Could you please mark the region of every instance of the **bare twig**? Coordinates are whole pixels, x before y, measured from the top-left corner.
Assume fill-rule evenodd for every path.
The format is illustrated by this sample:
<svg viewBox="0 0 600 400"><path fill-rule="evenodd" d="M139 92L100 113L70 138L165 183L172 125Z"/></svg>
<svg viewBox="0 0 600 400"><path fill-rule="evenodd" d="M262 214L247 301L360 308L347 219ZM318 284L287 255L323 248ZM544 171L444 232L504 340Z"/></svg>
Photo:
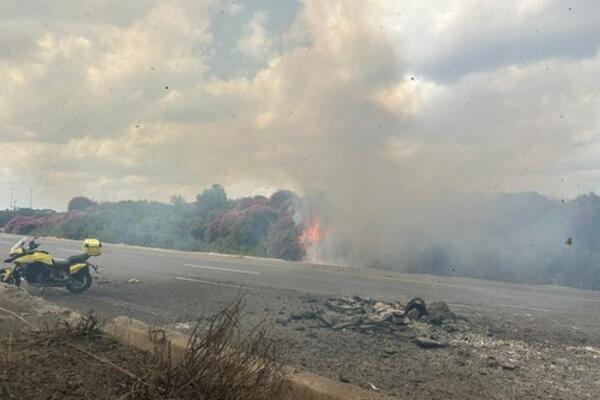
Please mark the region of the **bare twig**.
<svg viewBox="0 0 600 400"><path fill-rule="evenodd" d="M139 381L145 384L137 375L115 364L109 360L103 357L101 357L88 351L81 347L74 344L68 343L68 346L72 347L80 352L89 356L100 362L110 366L115 369L121 372L131 378Z"/></svg>

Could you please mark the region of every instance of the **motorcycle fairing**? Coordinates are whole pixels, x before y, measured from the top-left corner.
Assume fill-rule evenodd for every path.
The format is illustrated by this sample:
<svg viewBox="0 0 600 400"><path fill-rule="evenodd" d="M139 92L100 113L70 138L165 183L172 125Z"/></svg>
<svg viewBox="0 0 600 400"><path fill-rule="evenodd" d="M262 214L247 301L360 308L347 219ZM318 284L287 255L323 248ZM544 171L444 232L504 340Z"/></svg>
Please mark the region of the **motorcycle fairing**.
<svg viewBox="0 0 600 400"><path fill-rule="evenodd" d="M24 264L28 264L36 262L40 262L47 265L53 265L53 259L51 255L45 252L37 251L30 254L27 254L18 258L14 260L15 263Z"/></svg>
<svg viewBox="0 0 600 400"><path fill-rule="evenodd" d="M83 269L87 267L89 265L86 263L78 263L69 267L69 273L72 275Z"/></svg>

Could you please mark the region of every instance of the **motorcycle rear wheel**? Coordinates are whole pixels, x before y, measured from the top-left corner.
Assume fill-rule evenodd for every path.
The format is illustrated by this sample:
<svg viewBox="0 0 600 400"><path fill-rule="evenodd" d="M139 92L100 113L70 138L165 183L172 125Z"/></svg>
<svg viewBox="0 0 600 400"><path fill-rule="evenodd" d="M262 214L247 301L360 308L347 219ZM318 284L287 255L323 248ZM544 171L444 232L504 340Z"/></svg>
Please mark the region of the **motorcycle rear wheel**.
<svg viewBox="0 0 600 400"><path fill-rule="evenodd" d="M81 293L87 290L91 286L92 282L92 277L88 269L82 269L71 276L71 279L66 283L65 288L70 292L76 294Z"/></svg>

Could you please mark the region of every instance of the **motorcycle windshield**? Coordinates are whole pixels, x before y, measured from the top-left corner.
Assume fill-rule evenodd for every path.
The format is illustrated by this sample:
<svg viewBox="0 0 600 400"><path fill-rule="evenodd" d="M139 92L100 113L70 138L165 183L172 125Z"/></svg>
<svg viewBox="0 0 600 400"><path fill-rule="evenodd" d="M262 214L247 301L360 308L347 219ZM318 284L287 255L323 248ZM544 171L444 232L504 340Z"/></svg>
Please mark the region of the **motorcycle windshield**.
<svg viewBox="0 0 600 400"><path fill-rule="evenodd" d="M19 249L22 248L24 248L24 246L27 241L27 237L23 237L23 238L13 245L9 252L9 256L10 254L11 256L19 253Z"/></svg>

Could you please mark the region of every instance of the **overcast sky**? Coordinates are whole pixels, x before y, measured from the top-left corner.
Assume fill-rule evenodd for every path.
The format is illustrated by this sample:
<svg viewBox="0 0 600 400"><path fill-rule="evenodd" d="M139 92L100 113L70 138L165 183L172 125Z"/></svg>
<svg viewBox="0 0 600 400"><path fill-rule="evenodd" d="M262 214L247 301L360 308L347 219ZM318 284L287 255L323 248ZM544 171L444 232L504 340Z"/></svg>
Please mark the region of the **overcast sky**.
<svg viewBox="0 0 600 400"><path fill-rule="evenodd" d="M190 199L211 183L220 181L233 196L267 192L287 187L303 193L326 191L341 181L342 196L352 196L352 190L372 189L371 185L352 185L355 177L384 186L405 182L406 191L422 185L456 186L475 191L538 191L560 198L600 189L600 4L597 0L392 0L388 1L308 0L260 0L249 2L206 0L44 1L1 0L0 13L0 207L7 206L11 187L19 206L28 206L31 189L35 206L64 209L69 198L82 194L104 202L123 199L167 200L174 193Z"/></svg>

